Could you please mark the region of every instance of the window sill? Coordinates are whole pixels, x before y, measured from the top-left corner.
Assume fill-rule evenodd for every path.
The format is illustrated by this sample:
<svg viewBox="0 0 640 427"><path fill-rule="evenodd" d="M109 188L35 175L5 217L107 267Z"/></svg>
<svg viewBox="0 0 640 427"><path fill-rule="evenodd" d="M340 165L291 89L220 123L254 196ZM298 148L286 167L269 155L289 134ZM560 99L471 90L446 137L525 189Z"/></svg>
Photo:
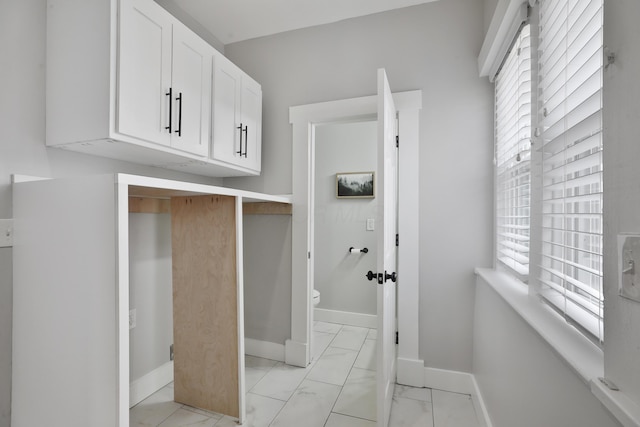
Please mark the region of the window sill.
<svg viewBox="0 0 640 427"><path fill-rule="evenodd" d="M632 401L621 391L611 391L598 379L604 376L604 356L602 350L561 318L557 313L528 294L528 287L505 273L487 268L477 268L474 273L482 279L534 330L590 389L600 402L625 426L635 426L640 427L640 407Z"/></svg>

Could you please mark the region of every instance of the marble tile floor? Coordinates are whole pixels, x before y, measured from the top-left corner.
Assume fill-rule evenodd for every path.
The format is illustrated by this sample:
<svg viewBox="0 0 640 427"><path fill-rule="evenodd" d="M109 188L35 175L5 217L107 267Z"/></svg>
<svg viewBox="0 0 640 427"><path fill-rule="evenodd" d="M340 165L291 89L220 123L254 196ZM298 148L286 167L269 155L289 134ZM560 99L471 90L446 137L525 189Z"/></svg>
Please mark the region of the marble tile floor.
<svg viewBox="0 0 640 427"><path fill-rule="evenodd" d="M250 356L245 357L246 406L247 414L245 427L289 427L301 425L308 427L376 427L375 352L376 330L322 322L314 322L315 354L314 362L306 368L292 367L276 361ZM470 396L437 390L396 385L390 417L389 427L480 427ZM130 427L229 427L238 425L233 418L179 404L173 401L173 384L169 384L130 410Z"/></svg>

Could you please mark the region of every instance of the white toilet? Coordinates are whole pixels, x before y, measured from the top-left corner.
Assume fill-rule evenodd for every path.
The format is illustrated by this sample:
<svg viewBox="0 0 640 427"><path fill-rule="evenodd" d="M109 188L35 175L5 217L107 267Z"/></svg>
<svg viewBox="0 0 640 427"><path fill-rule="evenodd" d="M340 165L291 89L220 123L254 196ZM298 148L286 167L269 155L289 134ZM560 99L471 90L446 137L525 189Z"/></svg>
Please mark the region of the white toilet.
<svg viewBox="0 0 640 427"><path fill-rule="evenodd" d="M319 303L320 301L320 292L315 289L313 289L313 304L315 308Z"/></svg>

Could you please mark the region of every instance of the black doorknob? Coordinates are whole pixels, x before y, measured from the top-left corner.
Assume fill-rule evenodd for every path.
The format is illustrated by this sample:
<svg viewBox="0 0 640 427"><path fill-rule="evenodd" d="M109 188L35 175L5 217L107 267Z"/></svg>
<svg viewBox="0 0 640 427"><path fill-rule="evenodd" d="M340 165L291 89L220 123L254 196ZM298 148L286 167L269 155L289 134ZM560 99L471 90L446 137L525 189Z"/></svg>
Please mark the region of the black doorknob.
<svg viewBox="0 0 640 427"><path fill-rule="evenodd" d="M370 281L371 281L377 278L377 274L371 271L367 271L369 272L366 274L367 279Z"/></svg>
<svg viewBox="0 0 640 427"><path fill-rule="evenodd" d="M385 282L389 280L389 279L393 282L395 283L397 279L397 275L396 272L389 274L385 271Z"/></svg>

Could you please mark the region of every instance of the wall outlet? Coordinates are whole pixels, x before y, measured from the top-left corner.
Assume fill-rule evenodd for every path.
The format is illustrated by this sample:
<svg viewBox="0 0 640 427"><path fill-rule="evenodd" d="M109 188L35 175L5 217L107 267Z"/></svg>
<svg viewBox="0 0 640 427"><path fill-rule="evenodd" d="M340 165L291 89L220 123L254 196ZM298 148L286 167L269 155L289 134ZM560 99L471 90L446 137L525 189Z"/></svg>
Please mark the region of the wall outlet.
<svg viewBox="0 0 640 427"><path fill-rule="evenodd" d="M131 309L129 312L129 328L130 330L136 327L136 309Z"/></svg>
<svg viewBox="0 0 640 427"><path fill-rule="evenodd" d="M620 296L639 302L640 302L640 234L620 234L618 237L618 262L619 284L619 292Z"/></svg>
<svg viewBox="0 0 640 427"><path fill-rule="evenodd" d="M0 247L13 247L13 219L0 219Z"/></svg>

